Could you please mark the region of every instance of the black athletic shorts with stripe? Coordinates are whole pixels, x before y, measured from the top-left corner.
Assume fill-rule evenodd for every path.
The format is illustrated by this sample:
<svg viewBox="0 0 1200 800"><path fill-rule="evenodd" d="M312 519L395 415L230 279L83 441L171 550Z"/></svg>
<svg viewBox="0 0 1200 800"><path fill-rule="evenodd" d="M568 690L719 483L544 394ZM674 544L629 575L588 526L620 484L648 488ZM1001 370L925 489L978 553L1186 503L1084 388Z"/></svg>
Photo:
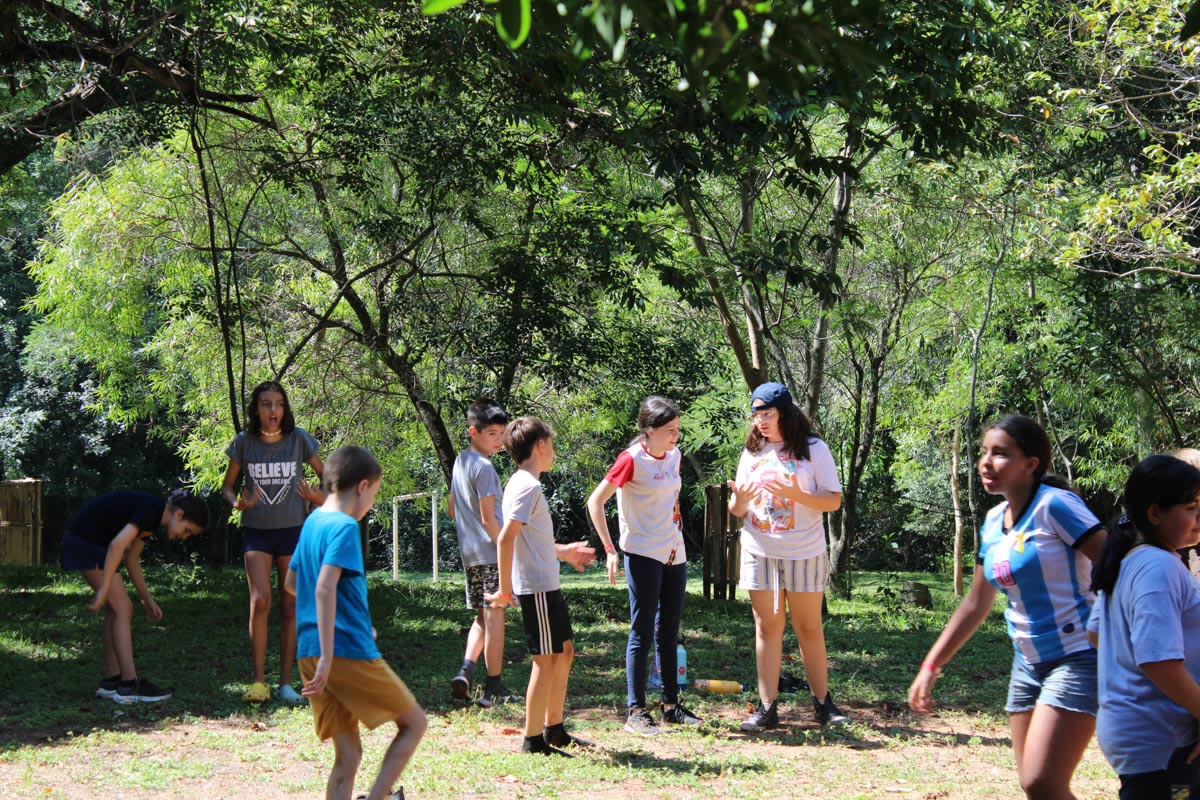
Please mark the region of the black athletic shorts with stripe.
<svg viewBox="0 0 1200 800"><path fill-rule="evenodd" d="M529 651L533 655L555 654L564 652L564 643L573 639L573 633L569 614L561 588L552 591L517 595L523 619L526 641Z"/></svg>

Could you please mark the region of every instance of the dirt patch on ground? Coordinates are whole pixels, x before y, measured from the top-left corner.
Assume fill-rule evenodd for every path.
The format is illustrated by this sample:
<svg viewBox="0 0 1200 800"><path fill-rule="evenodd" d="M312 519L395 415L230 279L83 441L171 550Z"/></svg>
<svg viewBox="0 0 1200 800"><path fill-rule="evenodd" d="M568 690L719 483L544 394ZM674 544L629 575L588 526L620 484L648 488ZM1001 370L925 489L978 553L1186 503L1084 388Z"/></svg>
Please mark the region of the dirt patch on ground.
<svg viewBox="0 0 1200 800"><path fill-rule="evenodd" d="M1019 795L1012 766L1007 728L992 718L961 714L919 717L888 705L851 708L855 723L842 731L823 731L801 712L784 712L781 729L752 737L736 730L743 710L731 705L711 714L703 731L644 738L624 734L612 710L576 709L571 717L576 732L594 740L596 747L546 771L531 767L531 758L520 754L519 714L483 714L467 711L432 717L430 731L408 776L410 797L504 798L553 797L605 800L634 797L893 798L917 800L1010 798ZM133 800L168 797L196 800L251 797L272 800L321 796L333 754L330 746L317 744L301 713L281 724L242 717L166 722L134 732L102 732L79 738L66 737L10 749L0 757L0 796L89 800L103 796ZM1115 797L1116 781L1093 744L1078 774L1074 789L1083 798ZM374 769L391 733L385 729L365 734L364 773Z"/></svg>

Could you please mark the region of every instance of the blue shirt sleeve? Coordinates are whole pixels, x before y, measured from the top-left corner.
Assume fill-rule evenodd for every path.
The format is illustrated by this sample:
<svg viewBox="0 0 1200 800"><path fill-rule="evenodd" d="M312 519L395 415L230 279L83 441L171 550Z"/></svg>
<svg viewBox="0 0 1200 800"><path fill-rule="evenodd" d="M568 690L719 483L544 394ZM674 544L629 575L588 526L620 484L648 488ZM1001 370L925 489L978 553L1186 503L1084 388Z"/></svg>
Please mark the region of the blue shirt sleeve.
<svg viewBox="0 0 1200 800"><path fill-rule="evenodd" d="M339 567L345 571L359 574L363 573L364 569L358 525L350 521L338 527L331 535L322 558L322 565L330 565Z"/></svg>
<svg viewBox="0 0 1200 800"><path fill-rule="evenodd" d="M1081 499L1072 492L1061 490L1052 490L1047 507L1047 515L1054 533L1070 546L1078 546L1087 535L1102 526L1100 522Z"/></svg>
<svg viewBox="0 0 1200 800"><path fill-rule="evenodd" d="M1139 564L1136 572L1131 577L1127 604L1132 651L1138 665L1163 661L1183 660L1185 653L1181 620L1184 600L1187 595L1185 587L1178 584L1178 571L1164 571L1162 559L1148 559Z"/></svg>

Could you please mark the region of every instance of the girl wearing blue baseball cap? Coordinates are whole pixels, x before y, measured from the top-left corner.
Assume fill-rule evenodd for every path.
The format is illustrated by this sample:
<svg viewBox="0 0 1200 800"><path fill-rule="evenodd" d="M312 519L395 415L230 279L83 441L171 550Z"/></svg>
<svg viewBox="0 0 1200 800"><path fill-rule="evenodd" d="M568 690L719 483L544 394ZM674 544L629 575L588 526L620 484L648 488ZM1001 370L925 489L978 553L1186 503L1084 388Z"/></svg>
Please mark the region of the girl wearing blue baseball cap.
<svg viewBox="0 0 1200 800"><path fill-rule="evenodd" d="M756 387L751 398L751 423L735 480L731 481L730 514L742 517L740 586L749 592L755 621L756 653L760 701L754 713L740 726L742 731L757 732L778 726L777 699L781 667L783 635L789 612L813 696L814 717L822 724L843 724L849 719L834 703L828 688L828 668L821 610L828 576L828 557L823 515L841 507L841 487L833 457L826 443L812 433L811 423L783 384L771 382Z"/></svg>

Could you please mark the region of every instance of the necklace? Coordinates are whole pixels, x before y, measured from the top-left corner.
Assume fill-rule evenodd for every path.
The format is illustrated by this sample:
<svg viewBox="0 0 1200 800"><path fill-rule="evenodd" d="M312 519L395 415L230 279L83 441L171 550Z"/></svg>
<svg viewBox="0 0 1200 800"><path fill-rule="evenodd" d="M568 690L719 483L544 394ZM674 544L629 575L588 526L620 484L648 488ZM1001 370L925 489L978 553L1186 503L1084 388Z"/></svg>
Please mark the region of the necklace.
<svg viewBox="0 0 1200 800"><path fill-rule="evenodd" d="M276 431L272 432L262 431L260 434L261 437L272 437L270 438L278 437L283 435L283 431Z"/></svg>

